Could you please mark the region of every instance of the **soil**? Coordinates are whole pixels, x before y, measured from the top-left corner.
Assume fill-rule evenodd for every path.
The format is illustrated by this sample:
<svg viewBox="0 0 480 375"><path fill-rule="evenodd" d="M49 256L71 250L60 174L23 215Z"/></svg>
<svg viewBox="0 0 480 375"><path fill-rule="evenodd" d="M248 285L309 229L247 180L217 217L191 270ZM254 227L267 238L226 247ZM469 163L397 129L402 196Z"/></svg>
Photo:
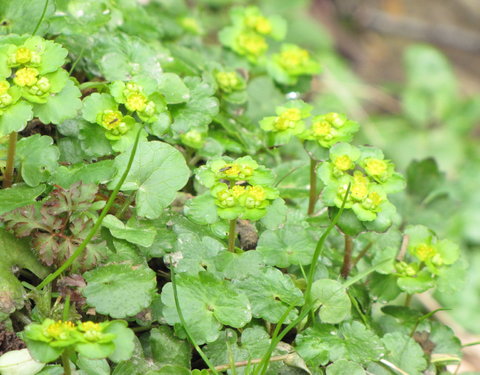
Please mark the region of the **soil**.
<svg viewBox="0 0 480 375"><path fill-rule="evenodd" d="M16 333L9 330L7 328L3 323L0 323L0 355L1 355L9 351L22 349L26 347L25 343L16 335Z"/></svg>

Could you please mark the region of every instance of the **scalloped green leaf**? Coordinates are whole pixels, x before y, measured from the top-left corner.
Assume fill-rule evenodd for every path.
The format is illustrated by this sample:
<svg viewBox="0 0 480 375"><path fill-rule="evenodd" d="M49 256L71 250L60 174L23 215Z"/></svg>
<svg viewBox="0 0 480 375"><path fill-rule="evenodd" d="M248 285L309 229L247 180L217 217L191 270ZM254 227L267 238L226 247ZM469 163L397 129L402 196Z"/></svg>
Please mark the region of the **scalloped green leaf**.
<svg viewBox="0 0 480 375"><path fill-rule="evenodd" d="M46 103L42 104L34 104L34 113L43 123L47 124L51 123L55 124L59 124L68 119L74 118L79 111L82 105L80 98L81 92L71 79L67 81L67 82L64 88L58 93L50 95Z"/></svg>
<svg viewBox="0 0 480 375"><path fill-rule="evenodd" d="M32 106L28 103L22 100L4 110L2 114L0 114L0 136L4 136L9 134L12 132L18 132L24 129L28 121L32 120L33 116Z"/></svg>
<svg viewBox="0 0 480 375"><path fill-rule="evenodd" d="M346 290L341 283L335 280L327 279L321 279L315 281L312 285L312 298L318 303L320 303L319 317L323 323L338 324L347 318L350 314L351 306L351 302Z"/></svg>
<svg viewBox="0 0 480 375"><path fill-rule="evenodd" d="M252 319L250 303L245 295L236 291L230 283L219 279L207 272L201 272L197 275L188 275L181 272L176 278L179 304L189 330L198 344L215 341L218 337L223 325L239 328L245 326ZM169 325L178 325L180 321L175 304L172 284L168 283L162 288L161 299L164 305L162 314Z"/></svg>
<svg viewBox="0 0 480 375"><path fill-rule="evenodd" d="M121 189L124 191L137 191L136 200L138 215L144 217L151 219L158 218L162 213L164 208L168 206L175 198L177 191L181 189L187 182L190 174L190 170L187 166L183 155L175 148L165 143L157 141L151 142L143 142L138 145L138 149L130 171ZM117 174L112 182L109 184L109 188L113 189L117 183L126 167L131 152L128 150L115 158L115 166L117 170Z"/></svg>
<svg viewBox="0 0 480 375"><path fill-rule="evenodd" d="M58 148L53 143L53 139L47 136L43 136L36 134L29 137L21 139L17 144L16 160L20 165L21 174L24 181L31 186L36 186L43 182L47 181L51 175L55 172L58 166L59 152Z"/></svg>
<svg viewBox="0 0 480 375"><path fill-rule="evenodd" d="M109 315L114 318L123 318L133 316L149 306L152 301L154 293L156 289L156 276L155 272L146 266L122 264L111 264L87 272L83 275L88 285L83 289L83 293L86 298L89 305L94 307L98 313Z"/></svg>
<svg viewBox="0 0 480 375"><path fill-rule="evenodd" d="M116 238L123 239L129 242L140 246L147 247L151 246L153 244L157 231L156 233L155 227L147 223L143 223L139 221L134 217L130 218L126 224L113 215L108 215L103 219L102 225L110 230L111 234Z"/></svg>

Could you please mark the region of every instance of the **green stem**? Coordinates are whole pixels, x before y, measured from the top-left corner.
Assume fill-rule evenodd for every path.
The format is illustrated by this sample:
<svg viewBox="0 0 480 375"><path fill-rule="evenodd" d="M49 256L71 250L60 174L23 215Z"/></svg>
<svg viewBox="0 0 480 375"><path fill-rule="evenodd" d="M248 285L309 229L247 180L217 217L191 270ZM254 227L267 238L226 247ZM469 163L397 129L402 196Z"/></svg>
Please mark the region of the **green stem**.
<svg viewBox="0 0 480 375"><path fill-rule="evenodd" d="M126 198L124 203L121 207L116 214L117 218L121 219L122 218L124 213L135 199L136 193L137 192L132 192L128 198Z"/></svg>
<svg viewBox="0 0 480 375"><path fill-rule="evenodd" d="M404 306L409 307L411 303L412 298L412 294L407 294L405 300Z"/></svg>
<svg viewBox="0 0 480 375"><path fill-rule="evenodd" d="M64 371L64 375L70 375L72 374L70 365L69 356L69 350L67 349L62 353L61 358L62 364Z"/></svg>
<svg viewBox="0 0 480 375"><path fill-rule="evenodd" d="M186 334L188 339L190 342L207 365L212 373L219 375L218 371L215 368L201 348L199 346L191 334L190 330L187 325L182 312L179 300L175 272L175 270L172 265L171 272L171 279L174 299L177 312L178 316ZM173 265L173 261L171 258L169 263Z"/></svg>
<svg viewBox="0 0 480 375"><path fill-rule="evenodd" d="M16 148L17 138L17 132L13 132L9 135L7 159L5 172L3 182L3 188L7 188L11 187L13 181L14 165Z"/></svg>
<svg viewBox="0 0 480 375"><path fill-rule="evenodd" d="M93 227L79 246L69 258L53 273L49 274L37 287L38 291L53 281L62 273L72 265L76 258L78 258L99 229L102 223L104 218L110 210L131 168L138 146L141 131L140 129L136 136L127 166L123 174L114 189L100 215Z"/></svg>
<svg viewBox="0 0 480 375"><path fill-rule="evenodd" d="M340 217L343 213L347 198L349 194L351 185L349 184L346 192L341 206L338 212L328 227L317 242L316 248L310 265L305 294L305 300L307 305L311 302L311 289L314 279L316 267L317 262L323 251L323 247L327 237L334 228Z"/></svg>
<svg viewBox="0 0 480 375"><path fill-rule="evenodd" d="M32 34L33 35L35 35L39 28L45 16L48 5L49 0L45 0L45 4L40 18L37 23L35 28Z"/></svg>
<svg viewBox="0 0 480 375"><path fill-rule="evenodd" d="M230 220L229 234L228 241L228 249L230 252L234 252L235 250L236 230L236 219L232 220Z"/></svg>
<svg viewBox="0 0 480 375"><path fill-rule="evenodd" d="M316 173L317 161L310 157L310 187L309 196L308 215L311 216L314 214L316 202L317 202L317 175Z"/></svg>
<svg viewBox="0 0 480 375"><path fill-rule="evenodd" d="M353 241L352 237L346 234L344 235L345 243L344 256L343 263L341 271L341 276L345 279L347 278L350 272L352 263Z"/></svg>

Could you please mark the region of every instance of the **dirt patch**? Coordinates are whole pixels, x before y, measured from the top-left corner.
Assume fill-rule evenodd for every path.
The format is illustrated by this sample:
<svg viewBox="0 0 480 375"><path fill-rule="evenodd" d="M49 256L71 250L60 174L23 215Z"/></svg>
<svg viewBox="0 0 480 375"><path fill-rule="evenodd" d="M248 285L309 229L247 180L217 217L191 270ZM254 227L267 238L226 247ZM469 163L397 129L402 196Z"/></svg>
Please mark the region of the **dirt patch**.
<svg viewBox="0 0 480 375"><path fill-rule="evenodd" d="M9 351L15 350L22 349L26 347L25 343L17 336L15 332L8 330L4 323L0 323L0 355L1 355Z"/></svg>

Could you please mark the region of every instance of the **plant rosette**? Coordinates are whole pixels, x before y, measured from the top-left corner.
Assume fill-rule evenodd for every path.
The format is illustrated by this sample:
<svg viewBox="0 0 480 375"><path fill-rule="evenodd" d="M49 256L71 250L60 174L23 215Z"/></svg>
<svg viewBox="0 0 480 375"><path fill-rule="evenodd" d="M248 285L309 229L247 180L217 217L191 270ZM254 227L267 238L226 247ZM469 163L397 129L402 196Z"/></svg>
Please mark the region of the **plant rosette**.
<svg viewBox="0 0 480 375"><path fill-rule="evenodd" d="M155 92L149 86L151 85L141 84L132 81L128 82L116 81L109 85L110 93L118 104L122 104L131 115L136 114L142 122L151 123L158 121L159 116L163 114L168 116L166 102L162 95Z"/></svg>
<svg viewBox="0 0 480 375"><path fill-rule="evenodd" d="M80 105L80 92L65 70L61 68L67 55L67 50L60 45L37 36L20 36L15 34L0 38L0 43L4 43L0 48L0 134L6 134L17 131L21 131L34 116L38 117L43 123L60 123L75 115ZM63 106L58 106L61 101Z"/></svg>
<svg viewBox="0 0 480 375"><path fill-rule="evenodd" d="M293 100L282 106L276 108L276 112L277 116L270 116L263 118L260 122L260 127L268 133L268 145L271 146L283 145L289 142L292 136L298 135L304 132L305 128L305 124L304 120L310 116L313 107L300 100Z"/></svg>
<svg viewBox="0 0 480 375"><path fill-rule="evenodd" d="M303 133L300 137L306 140L316 141L321 147L330 148L336 144L342 142L350 142L353 138L354 134L359 130L359 124L356 122L348 119L345 115L333 112L323 115L317 116L313 118L311 127Z"/></svg>
<svg viewBox="0 0 480 375"><path fill-rule="evenodd" d="M116 362L130 358L133 351L133 333L127 326L127 322L118 320L96 323L89 321L75 324L69 321L55 321L51 319L45 319L41 324L33 323L27 326L23 333L23 337L33 358L44 363L55 361L66 349L70 348L87 358L92 359L108 358Z"/></svg>
<svg viewBox="0 0 480 375"><path fill-rule="evenodd" d="M251 63L256 64L264 60L265 54L269 48L266 37L270 37L276 40L281 40L285 37L286 31L286 22L281 18L276 16L270 17L265 17L257 7L248 7L246 8L233 8L230 15L233 25L225 28L219 32L219 39L222 44L232 50L239 55L246 57Z"/></svg>
<svg viewBox="0 0 480 375"><path fill-rule="evenodd" d="M292 85L296 84L300 76L311 76L320 73L320 64L313 60L308 51L293 44L283 44L279 53L273 55L268 59L266 64L267 70L273 79L279 83L286 85Z"/></svg>
<svg viewBox="0 0 480 375"><path fill-rule="evenodd" d="M5 79L13 74L12 69L17 68L22 68L27 67L36 69L39 75L55 72L65 63L65 59L68 53L61 45L52 41L44 39L38 36L18 35L10 35L1 39L5 43L0 49L0 77Z"/></svg>
<svg viewBox="0 0 480 375"><path fill-rule="evenodd" d="M249 156L245 156L235 160L228 158L218 158L208 161L207 164L197 169L196 173L196 177L199 182L207 188L211 188L216 184L222 182L226 182L229 184L234 184L238 182L245 183L252 185L268 185L273 183L273 176L271 171L265 167L259 164Z"/></svg>
<svg viewBox="0 0 480 375"><path fill-rule="evenodd" d="M326 205L337 209L341 207L349 186L350 190L345 203L345 209L353 211L354 216L346 212L344 216L340 218L339 227L349 234L357 234L366 229L378 231L385 231L392 224L396 211L395 207L389 202L387 194L397 192L403 189L405 184L402 176L394 171L394 167L392 163L383 159L383 153L379 150L368 147L356 147L346 143L338 143L330 149L329 161L322 163L318 169L318 175L325 185L322 197L323 201Z"/></svg>
<svg viewBox="0 0 480 375"><path fill-rule="evenodd" d="M440 275L444 269L457 261L460 256L460 250L457 244L447 239L439 240L431 230L422 225L408 226L404 233L408 236L409 240L407 249L409 254L422 266L426 267L433 275Z"/></svg>
<svg viewBox="0 0 480 375"><path fill-rule="evenodd" d="M100 126L104 129L106 138L112 142L112 146L115 151L121 151L121 149L115 146L123 137L127 137L133 135L133 131L135 127L136 123L135 119L129 115L124 115L119 109L119 105L118 104L111 95L104 93L94 93L83 100L82 117L89 122Z"/></svg>
<svg viewBox="0 0 480 375"><path fill-rule="evenodd" d="M218 216L223 219L232 220L239 218L254 221L260 220L266 213L266 209L271 205L272 201L279 197L279 193L277 189L271 187L259 185L247 186L237 185L230 187L224 183L219 183L211 188L211 194L215 199L215 203L217 207Z"/></svg>
<svg viewBox="0 0 480 375"><path fill-rule="evenodd" d="M234 71L214 71L214 77L217 84L219 93L220 93L222 98L226 101L233 104L243 104L247 99L246 87L247 87L246 81L238 72Z"/></svg>

